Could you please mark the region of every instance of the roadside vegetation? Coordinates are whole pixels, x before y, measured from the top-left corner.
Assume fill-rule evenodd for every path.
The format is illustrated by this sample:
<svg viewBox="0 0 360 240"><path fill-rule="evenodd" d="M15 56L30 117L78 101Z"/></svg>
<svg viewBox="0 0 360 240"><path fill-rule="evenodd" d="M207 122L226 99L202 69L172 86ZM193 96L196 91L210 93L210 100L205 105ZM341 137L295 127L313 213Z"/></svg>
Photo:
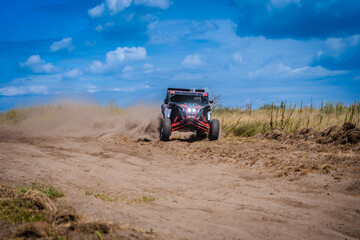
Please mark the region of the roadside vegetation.
<svg viewBox="0 0 360 240"><path fill-rule="evenodd" d="M304 128L312 128L317 131L321 131L331 126L340 126L346 122L351 122L359 126L360 122L360 103L355 101L354 103L347 106L340 102L336 103L330 102L322 102L320 107L316 108L312 104L309 106L305 106L302 104L298 106L283 100L280 105L271 104L267 104L257 109L252 109L252 105L248 104L244 107L239 107L233 108L229 107L219 106L213 111L215 118L219 119L222 131L225 137L232 136L252 136L260 133L264 134L276 128L286 132L295 133Z"/></svg>
<svg viewBox="0 0 360 240"><path fill-rule="evenodd" d="M46 210L52 210L55 208L53 204L50 199L60 198L64 196L60 191L52 187L44 186L34 183L32 185L27 187L23 186L19 186L16 191L16 189L10 188L4 185L0 184L0 221L9 223L13 224L20 223L46 221L46 217L47 215Z"/></svg>
<svg viewBox="0 0 360 240"><path fill-rule="evenodd" d="M64 196L60 191L54 188L36 184L27 187L21 186L15 188L0 183L0 239L141 239L153 239L157 237L156 233L151 229L148 231L137 229L106 222L90 221L77 214L75 208L61 204L54 199ZM102 199L104 195L98 194L93 195Z"/></svg>
<svg viewBox="0 0 360 240"><path fill-rule="evenodd" d="M151 202L157 200L157 198L150 196L141 196L140 198L136 199L136 202L143 203L147 202Z"/></svg>
<svg viewBox="0 0 360 240"><path fill-rule="evenodd" d="M283 101L278 105L272 103L264 105L257 109L253 109L252 104L247 104L242 107L230 107L222 106L220 95L215 95L211 97L215 100L212 105L214 118L220 119L221 129L224 137L235 136L253 136L259 133L264 134L273 129L279 129L285 132L295 133L304 128L311 128L317 131L321 131L331 126L340 126L346 122L351 122L359 126L360 124L360 103L356 101L350 105L346 105L340 102L335 103L330 101L322 102L320 106L315 106L311 103L309 106L301 104L297 105L287 101ZM39 119L45 121L50 114L63 107L63 105L50 105L41 105L15 108L0 112L0 123L15 124L18 122L26 121L30 117ZM108 114L121 115L127 112L130 108L124 108L120 107L114 102L110 102L107 106L91 105L92 112L95 110L97 115L104 113Z"/></svg>
<svg viewBox="0 0 360 240"><path fill-rule="evenodd" d="M58 190L51 186L44 186L37 183L33 183L29 186L20 186L18 187L19 193L24 194L30 190L36 190L43 193L48 197L51 199L60 198L64 196L64 194Z"/></svg>
<svg viewBox="0 0 360 240"><path fill-rule="evenodd" d="M88 190L86 192L85 190L85 195L91 196L90 195L94 196L94 197L102 200L105 201L115 202L119 200L118 199L117 197L112 197L107 195L103 193L94 193Z"/></svg>

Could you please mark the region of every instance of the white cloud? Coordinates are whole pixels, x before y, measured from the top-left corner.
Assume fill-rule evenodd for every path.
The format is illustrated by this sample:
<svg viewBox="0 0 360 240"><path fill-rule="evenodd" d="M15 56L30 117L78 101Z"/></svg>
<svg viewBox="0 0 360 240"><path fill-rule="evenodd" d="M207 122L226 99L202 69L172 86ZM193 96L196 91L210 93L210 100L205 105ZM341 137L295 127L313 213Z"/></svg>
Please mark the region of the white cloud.
<svg viewBox="0 0 360 240"><path fill-rule="evenodd" d="M125 8L129 7L132 1L133 0L105 0L105 3L108 9L109 9L110 15L114 15L124 10Z"/></svg>
<svg viewBox="0 0 360 240"><path fill-rule="evenodd" d="M98 5L93 8L88 10L88 13L91 18L101 17L102 16L106 13L110 15L115 15L127 8L132 4L133 0L104 0L104 2ZM170 1L168 0L134 0L134 4L136 5L140 5L157 8L166 9L170 6Z"/></svg>
<svg viewBox="0 0 360 240"><path fill-rule="evenodd" d="M132 47L130 48L126 47L120 48L122 47L117 47L116 50L108 52L106 55L106 58L105 63L99 62L101 61L96 60L91 63L89 68L90 72L97 73L101 73L109 70L113 70L123 64L124 62L141 60L146 58L146 53L147 55L146 49L142 47Z"/></svg>
<svg viewBox="0 0 360 240"><path fill-rule="evenodd" d="M82 74L80 70L78 68L74 68L72 69L68 69L63 73L61 77L63 78L61 79L75 79L79 78Z"/></svg>
<svg viewBox="0 0 360 240"><path fill-rule="evenodd" d="M31 55L24 63L20 63L20 66L26 68L30 69L35 73L51 73L55 71L56 71L56 69L52 63L47 63L43 60L41 59L39 55Z"/></svg>
<svg viewBox="0 0 360 240"><path fill-rule="evenodd" d="M97 27L95 29L96 31L101 32L103 29L102 25L97 25Z"/></svg>
<svg viewBox="0 0 360 240"><path fill-rule="evenodd" d="M114 23L112 22L107 22L104 26L100 25L101 24L97 25L98 26L94 29L99 32L100 32L107 28L110 28L114 26Z"/></svg>
<svg viewBox="0 0 360 240"><path fill-rule="evenodd" d="M73 50L74 48L74 46L72 44L72 38L65 38L57 42L55 42L53 43L50 48L51 52L55 52L62 49L67 49L69 52Z"/></svg>
<svg viewBox="0 0 360 240"><path fill-rule="evenodd" d="M8 87L0 88L0 95L7 96L12 96L30 94L47 94L47 87L45 86L24 86L20 87Z"/></svg>
<svg viewBox="0 0 360 240"><path fill-rule="evenodd" d="M124 69L122 71L123 73L128 72L132 72L133 70L134 69L130 66L128 66L124 67Z"/></svg>
<svg viewBox="0 0 360 240"><path fill-rule="evenodd" d="M47 85L47 86L51 85L53 86L57 84L62 84L61 81L61 74L35 74L37 75L32 75L24 77L18 78L14 78L11 83L17 86L32 86Z"/></svg>
<svg viewBox="0 0 360 240"><path fill-rule="evenodd" d="M327 49L327 53L328 53L336 57L337 56L345 51L349 48L358 46L360 42L360 35L354 35L349 37L343 38L330 38L326 39L325 44Z"/></svg>
<svg viewBox="0 0 360 240"><path fill-rule="evenodd" d="M282 8L288 5L289 4L293 3L299 5L300 5L300 0L271 0L271 5L278 8Z"/></svg>
<svg viewBox="0 0 360 240"><path fill-rule="evenodd" d="M324 54L324 52L322 51L317 51L316 56L319 57L323 56Z"/></svg>
<svg viewBox="0 0 360 240"><path fill-rule="evenodd" d="M90 65L88 70L93 73L100 73L104 71L104 67L102 63L100 61L96 60L94 60Z"/></svg>
<svg viewBox="0 0 360 240"><path fill-rule="evenodd" d="M107 22L105 25L105 27L113 27L114 26L114 22Z"/></svg>
<svg viewBox="0 0 360 240"><path fill-rule="evenodd" d="M151 43L159 44L174 43L185 39L208 40L222 42L222 44L226 38L226 43L233 42L233 38L237 38L234 28L234 24L229 20L161 20L155 19L147 25L148 32L150 39Z"/></svg>
<svg viewBox="0 0 360 240"><path fill-rule="evenodd" d="M107 90L118 92L133 92L139 90L146 89L150 89L152 88L148 85L143 85L145 86L137 86L122 88L117 87L115 88L109 89Z"/></svg>
<svg viewBox="0 0 360 240"><path fill-rule="evenodd" d="M91 18L95 18L103 16L106 12L107 13L111 15L114 15L122 11L126 8L129 7L132 1L133 0L104 0L104 2L99 5L98 5L93 8L88 10L88 13Z"/></svg>
<svg viewBox="0 0 360 240"><path fill-rule="evenodd" d="M119 88L118 87L110 89L110 91L121 92L129 92L136 91L132 88Z"/></svg>
<svg viewBox="0 0 360 240"><path fill-rule="evenodd" d="M106 62L109 64L113 64L118 62L122 62L126 60L137 60L144 59L146 56L146 49L142 47L132 47L130 48L126 47L120 48L122 47L118 47L116 50L108 52L106 56Z"/></svg>
<svg viewBox="0 0 360 240"><path fill-rule="evenodd" d="M201 57L197 54L193 54L195 55L187 55L183 61L182 60L182 64L187 65L201 65L205 63L201 60Z"/></svg>
<svg viewBox="0 0 360 240"><path fill-rule="evenodd" d="M160 69L155 67L155 65L146 63L146 64L143 65L144 73L149 74L155 71L159 71Z"/></svg>
<svg viewBox="0 0 360 240"><path fill-rule="evenodd" d="M243 60L242 56L240 52L235 52L233 55L233 59L235 63L243 63Z"/></svg>
<svg viewBox="0 0 360 240"><path fill-rule="evenodd" d="M178 73L180 74L175 74L174 76L170 77L170 80L173 81L182 81L186 80L189 81L193 81L191 82L199 80L204 79L204 74L200 73L201 74L182 73Z"/></svg>
<svg viewBox="0 0 360 240"><path fill-rule="evenodd" d="M332 71L327 69L320 66L314 67L307 66L298 68L292 68L282 63L277 64L270 64L261 69L254 72L250 72L249 75L250 78L257 78L272 79L295 78L306 78L311 79L320 77L340 75L346 73L345 71Z"/></svg>
<svg viewBox="0 0 360 240"><path fill-rule="evenodd" d="M150 7L155 7L163 9L167 9L170 5L170 1L168 0L134 0L134 4L147 6Z"/></svg>
<svg viewBox="0 0 360 240"><path fill-rule="evenodd" d="M155 67L155 65L147 63L142 65L144 66L143 67L146 69L154 69Z"/></svg>
<svg viewBox="0 0 360 240"><path fill-rule="evenodd" d="M95 46L96 45L96 41L86 41L84 45L87 46Z"/></svg>
<svg viewBox="0 0 360 240"><path fill-rule="evenodd" d="M87 89L86 91L90 93L94 93L99 91L99 89L95 86L91 84L87 84L83 86Z"/></svg>
<svg viewBox="0 0 360 240"><path fill-rule="evenodd" d="M88 10L88 13L91 18L101 17L104 13L105 8L104 7L104 3L100 3L102 4L96 6L93 8Z"/></svg>

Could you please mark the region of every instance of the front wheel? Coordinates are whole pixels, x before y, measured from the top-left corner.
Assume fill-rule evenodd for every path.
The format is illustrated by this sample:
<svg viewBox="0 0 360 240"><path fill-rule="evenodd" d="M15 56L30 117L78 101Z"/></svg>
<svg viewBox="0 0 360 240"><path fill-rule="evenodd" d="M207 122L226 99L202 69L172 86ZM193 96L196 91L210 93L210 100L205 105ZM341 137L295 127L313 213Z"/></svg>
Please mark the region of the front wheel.
<svg viewBox="0 0 360 240"><path fill-rule="evenodd" d="M160 136L160 140L163 141L168 141L171 134L171 120L167 118L163 118L161 119Z"/></svg>
<svg viewBox="0 0 360 240"><path fill-rule="evenodd" d="M217 140L218 140L219 136L220 126L219 121L217 119L213 119L211 122L210 126L209 139L210 141Z"/></svg>

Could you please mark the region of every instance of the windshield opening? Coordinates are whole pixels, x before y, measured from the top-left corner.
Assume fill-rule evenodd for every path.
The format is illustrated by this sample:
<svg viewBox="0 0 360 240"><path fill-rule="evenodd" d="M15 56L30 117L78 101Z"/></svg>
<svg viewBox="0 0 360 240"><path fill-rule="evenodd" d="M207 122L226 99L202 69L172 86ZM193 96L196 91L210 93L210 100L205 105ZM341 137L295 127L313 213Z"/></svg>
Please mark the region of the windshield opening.
<svg viewBox="0 0 360 240"><path fill-rule="evenodd" d="M185 95L175 95L171 97L171 101L178 103L191 103L204 104L208 102L208 98L207 96L203 96Z"/></svg>

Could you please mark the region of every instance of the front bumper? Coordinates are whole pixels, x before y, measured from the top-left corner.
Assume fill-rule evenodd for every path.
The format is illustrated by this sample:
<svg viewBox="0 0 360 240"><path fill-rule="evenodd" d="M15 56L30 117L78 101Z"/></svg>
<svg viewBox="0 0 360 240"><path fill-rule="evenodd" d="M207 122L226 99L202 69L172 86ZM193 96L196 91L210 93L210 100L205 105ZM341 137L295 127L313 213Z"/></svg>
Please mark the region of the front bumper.
<svg viewBox="0 0 360 240"><path fill-rule="evenodd" d="M201 115L201 117L197 118L192 116L188 116L177 122L172 123L171 127L171 131L184 130L188 129L189 130L201 130L207 132L208 134L210 130L210 126L209 124L205 122L205 118Z"/></svg>

